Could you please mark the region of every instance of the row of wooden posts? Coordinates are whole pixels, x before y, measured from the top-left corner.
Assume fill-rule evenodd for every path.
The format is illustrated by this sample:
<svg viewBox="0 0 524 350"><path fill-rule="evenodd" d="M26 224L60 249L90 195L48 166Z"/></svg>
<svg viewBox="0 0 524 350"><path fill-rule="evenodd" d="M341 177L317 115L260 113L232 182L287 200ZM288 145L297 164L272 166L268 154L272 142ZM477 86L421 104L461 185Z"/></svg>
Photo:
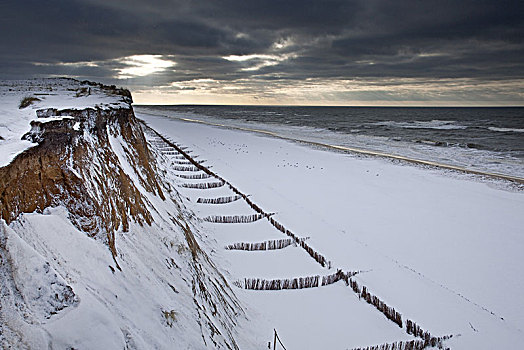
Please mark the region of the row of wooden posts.
<svg viewBox="0 0 524 350"><path fill-rule="evenodd" d="M263 218L265 216L261 214L252 214L250 215L236 215L228 216L226 215L222 216L218 215L214 215L208 216L203 218L204 221L215 223L251 223L259 220Z"/></svg>
<svg viewBox="0 0 524 350"><path fill-rule="evenodd" d="M434 348L443 349L443 341L452 338L452 336L446 336L442 337L431 337L430 339L418 340L402 341L390 343L386 343L379 345L364 347L353 348L352 350L421 350L429 347Z"/></svg>
<svg viewBox="0 0 524 350"><path fill-rule="evenodd" d="M229 245L224 248L227 250L241 250L252 251L271 250L282 249L287 247L293 244L295 244L294 240L290 239L281 239L277 240L270 240L262 242L248 243L243 242L235 243Z"/></svg>
<svg viewBox="0 0 524 350"><path fill-rule="evenodd" d="M172 165L183 166L192 165L189 161L185 160L183 161L177 160L171 161Z"/></svg>
<svg viewBox="0 0 524 350"><path fill-rule="evenodd" d="M324 276L323 277L322 282L322 286L332 284L341 280L345 281L347 286L349 282L349 279L359 273L358 271L354 271L344 272L340 269L339 269L334 273L330 275Z"/></svg>
<svg viewBox="0 0 524 350"><path fill-rule="evenodd" d="M224 183L222 182L212 182L208 183L185 183L181 185L182 187L196 189L207 189L218 188L224 186Z"/></svg>
<svg viewBox="0 0 524 350"><path fill-rule="evenodd" d="M204 173L199 173L197 174L175 174L177 177L185 179L207 179L212 177L208 174Z"/></svg>
<svg viewBox="0 0 524 350"><path fill-rule="evenodd" d="M366 286L360 287L356 281L350 278L349 281L349 285L356 294L367 302L375 307L379 311L385 315L388 319L395 323L401 328L403 328L403 323L401 314L381 300L376 296L369 292ZM408 319L406 322L406 333L422 339L423 347L415 349L421 349L428 346L440 346L443 340L451 338L451 335L440 337L432 336L429 331L425 331L413 321ZM382 349L381 347L376 349ZM394 349L393 347L388 349Z"/></svg>
<svg viewBox="0 0 524 350"><path fill-rule="evenodd" d="M408 334L411 334L417 337L424 338L429 334L428 332L424 332L424 330L420 328L421 327L414 322L410 320L407 320L406 325L406 330Z"/></svg>
<svg viewBox="0 0 524 350"><path fill-rule="evenodd" d="M316 276L301 277L297 278L287 279L275 279L269 280L258 278L245 278L242 286L244 289L259 290L272 290L295 289L299 289L317 287L319 286L320 276L316 274Z"/></svg>
<svg viewBox="0 0 524 350"><path fill-rule="evenodd" d="M181 166L188 165L192 165L192 163L184 158L183 160L177 159L173 160L172 163L174 165L183 165ZM202 164L206 162L205 160L201 160L197 161L198 164Z"/></svg>
<svg viewBox="0 0 524 350"><path fill-rule="evenodd" d="M397 324L401 328L403 327L402 316L394 308L389 306L374 295L369 292L366 286L360 287L356 281L352 279L349 280L349 285L354 292L361 298L362 298L367 302L372 305L379 311L384 314L387 318Z"/></svg>
<svg viewBox="0 0 524 350"><path fill-rule="evenodd" d="M302 277L286 279L272 279L270 280L258 278L245 278L243 282L236 283L241 287L245 289L256 290L274 290L295 289L312 288L329 285L337 282L341 280L346 280L358 273L356 272L343 272L342 270L338 270L337 272L330 275L324 276L315 275L315 276Z"/></svg>
<svg viewBox="0 0 524 350"><path fill-rule="evenodd" d="M379 345L364 347L353 348L352 350L421 350L427 347L424 342L425 341L419 340L412 340L410 341L402 341L390 343L387 343Z"/></svg>
<svg viewBox="0 0 524 350"><path fill-rule="evenodd" d="M196 172L201 170L197 167L193 166L173 166L173 169L177 171L190 172Z"/></svg>
<svg viewBox="0 0 524 350"><path fill-rule="evenodd" d="M331 268L331 263L327 261L325 257L317 252L304 241L299 239L294 233L284 227L281 223L277 222L274 218L269 218L269 222L278 230L283 233L289 236L293 239L317 262L324 267Z"/></svg>
<svg viewBox="0 0 524 350"><path fill-rule="evenodd" d="M425 331L418 325L413 321L408 319L406 322L406 332L419 338L423 339L424 343L428 346L432 346L433 347L441 345L443 340L451 339L452 335L448 335L441 337L435 337L431 335L429 331Z"/></svg>
<svg viewBox="0 0 524 350"><path fill-rule="evenodd" d="M197 203L208 204L224 204L232 202L237 200L241 198L241 196L237 195L233 195L235 196L231 196L212 198L199 198L197 199Z"/></svg>

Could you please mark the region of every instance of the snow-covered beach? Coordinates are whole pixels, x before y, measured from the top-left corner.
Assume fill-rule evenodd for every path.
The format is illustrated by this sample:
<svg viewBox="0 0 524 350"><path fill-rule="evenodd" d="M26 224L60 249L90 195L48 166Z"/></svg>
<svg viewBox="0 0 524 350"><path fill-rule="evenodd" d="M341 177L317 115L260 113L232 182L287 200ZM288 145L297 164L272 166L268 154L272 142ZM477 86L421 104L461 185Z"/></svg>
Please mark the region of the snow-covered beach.
<svg viewBox="0 0 524 350"><path fill-rule="evenodd" d="M266 212L275 213L272 217L300 237L307 238L307 244L331 261L331 268L322 267L297 245L271 251L248 251L226 250L224 246L239 242L252 243L288 238L264 220L246 224L222 224L201 222L207 237L202 243L230 281L242 281L246 278L281 279L330 274L338 270L361 272L352 278L387 304L435 336L452 336L444 345L459 349L511 348L524 341L524 304L521 297L524 284L522 269L524 265L524 194L521 188L454 172L403 164L383 159L329 151L257 134L137 112L138 117L165 137L190 150L217 174L235 186ZM250 321L240 333L252 332L261 346L271 338L275 327L287 348L349 348L390 343L414 338L356 295L340 281L330 286L300 290L245 290L234 287L247 309ZM233 195L227 186L201 190L179 186L179 191L188 199L186 204L201 218L217 215L249 215L253 212L243 200L221 205L197 204L198 197L214 198ZM180 179L180 184L203 181Z"/></svg>
<svg viewBox="0 0 524 350"><path fill-rule="evenodd" d="M298 142L272 133L203 123L132 109L130 91L100 84L69 79L45 79L2 83L1 93L0 164L0 348L177 348L197 349L212 348L259 349L279 343L289 349L421 349L435 347L458 349L514 348L523 342L524 305L521 298L524 281L522 271L524 192L521 183L363 153L322 146L323 142Z"/></svg>

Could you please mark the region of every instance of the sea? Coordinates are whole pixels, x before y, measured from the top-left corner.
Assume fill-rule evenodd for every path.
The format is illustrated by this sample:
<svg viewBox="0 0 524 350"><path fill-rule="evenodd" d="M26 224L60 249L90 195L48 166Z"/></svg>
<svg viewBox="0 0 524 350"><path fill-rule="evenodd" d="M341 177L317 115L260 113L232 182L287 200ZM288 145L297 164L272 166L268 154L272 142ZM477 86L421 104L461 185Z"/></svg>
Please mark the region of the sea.
<svg viewBox="0 0 524 350"><path fill-rule="evenodd" d="M468 108L428 107L421 108L409 107L319 107L273 106L216 106L194 105L145 106L135 106L136 111L163 115L168 117L192 119L234 127L240 127L268 131L286 137L303 140L390 154L466 168L473 170L524 178L524 107Z"/></svg>

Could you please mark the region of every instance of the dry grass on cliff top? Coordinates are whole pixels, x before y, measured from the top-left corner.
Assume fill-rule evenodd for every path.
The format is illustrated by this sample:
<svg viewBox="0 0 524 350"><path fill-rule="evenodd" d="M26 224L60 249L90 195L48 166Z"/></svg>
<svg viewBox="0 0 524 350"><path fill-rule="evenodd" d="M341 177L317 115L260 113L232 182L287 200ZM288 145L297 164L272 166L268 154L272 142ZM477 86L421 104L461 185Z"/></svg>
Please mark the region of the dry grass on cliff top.
<svg viewBox="0 0 524 350"><path fill-rule="evenodd" d="M29 106L33 103L37 101L41 101L39 98L31 96L26 96L28 97L25 97L21 100L19 105L19 109L21 109L25 108Z"/></svg>

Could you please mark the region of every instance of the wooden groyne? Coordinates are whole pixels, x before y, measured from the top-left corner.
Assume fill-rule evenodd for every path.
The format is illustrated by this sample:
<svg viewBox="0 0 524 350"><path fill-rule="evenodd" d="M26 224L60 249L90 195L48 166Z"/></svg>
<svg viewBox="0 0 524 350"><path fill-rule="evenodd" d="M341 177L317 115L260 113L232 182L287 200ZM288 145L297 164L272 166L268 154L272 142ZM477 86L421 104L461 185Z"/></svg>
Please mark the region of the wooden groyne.
<svg viewBox="0 0 524 350"><path fill-rule="evenodd" d="M365 300L369 304L373 305L376 309L382 313L390 320L396 324L401 328L403 327L402 317L400 313L393 308L389 306L377 297L369 292L366 286L360 287L356 281L352 279L349 280L349 285L354 292L358 295L359 299L361 298Z"/></svg>
<svg viewBox="0 0 524 350"><path fill-rule="evenodd" d="M235 283L242 288L253 290L276 290L295 289L314 288L324 286L338 282L338 281L347 279L351 276L353 276L358 272L351 272L345 273L339 270L335 273L327 276L321 276L317 275L313 276L301 277L285 279L276 279L246 278L243 281Z"/></svg>
<svg viewBox="0 0 524 350"><path fill-rule="evenodd" d="M241 250L250 251L273 250L282 249L292 245L296 245L295 241L291 239L280 239L278 240L270 240L262 242L248 243L243 242L235 243L229 245L224 248L227 250Z"/></svg>
<svg viewBox="0 0 524 350"><path fill-rule="evenodd" d="M213 182L209 183L187 183L181 184L181 187L195 189L207 189L218 188L224 186L224 183L222 182Z"/></svg>
<svg viewBox="0 0 524 350"><path fill-rule="evenodd" d="M197 167L191 166L173 166L172 168L177 171L188 172L196 172L202 170Z"/></svg>
<svg viewBox="0 0 524 350"><path fill-rule="evenodd" d="M207 179L212 177L208 174L204 173L199 173L201 174L175 174L175 176L180 178L187 179Z"/></svg>
<svg viewBox="0 0 524 350"><path fill-rule="evenodd" d="M265 216L261 214L253 214L251 215L235 215L231 216L223 215L225 216L216 215L208 216L203 218L204 221L215 223L251 223L259 220L263 218Z"/></svg>
<svg viewBox="0 0 524 350"><path fill-rule="evenodd" d="M208 204L225 204L230 203L236 201L242 197L238 195L233 195L235 196L231 196L212 198L199 198L197 199L197 203Z"/></svg>

